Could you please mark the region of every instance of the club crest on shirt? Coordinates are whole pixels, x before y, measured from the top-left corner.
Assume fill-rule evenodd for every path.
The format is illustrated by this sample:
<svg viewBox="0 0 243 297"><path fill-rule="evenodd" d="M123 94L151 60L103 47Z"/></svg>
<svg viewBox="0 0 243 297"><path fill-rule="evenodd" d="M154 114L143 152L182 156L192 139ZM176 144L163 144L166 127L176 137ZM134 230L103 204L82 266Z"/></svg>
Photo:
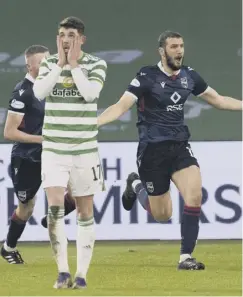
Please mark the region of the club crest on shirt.
<svg viewBox="0 0 243 297"><path fill-rule="evenodd" d="M86 78L87 76L88 78L88 70L84 68L80 67L82 71Z"/></svg>
<svg viewBox="0 0 243 297"><path fill-rule="evenodd" d="M181 82L182 88L183 86L186 90L188 88L188 84L187 77L183 77L182 79L181 77Z"/></svg>
<svg viewBox="0 0 243 297"><path fill-rule="evenodd" d="M73 78L71 77L66 77L63 79L63 83L62 83L65 89L66 88L72 88L74 84Z"/></svg>

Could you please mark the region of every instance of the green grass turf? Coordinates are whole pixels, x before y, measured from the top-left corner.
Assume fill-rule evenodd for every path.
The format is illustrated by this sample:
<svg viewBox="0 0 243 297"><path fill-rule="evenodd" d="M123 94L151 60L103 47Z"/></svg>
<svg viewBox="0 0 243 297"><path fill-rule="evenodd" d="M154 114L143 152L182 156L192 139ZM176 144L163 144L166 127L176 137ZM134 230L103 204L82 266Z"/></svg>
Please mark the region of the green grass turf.
<svg viewBox="0 0 243 297"><path fill-rule="evenodd" d="M0 258L0 295L17 296L48 296L63 295L69 296L94 295L127 296L131 295L156 296L234 296L242 296L242 250L241 241L199 241L194 257L206 264L206 271L176 271L179 248L179 242L148 241L134 242L96 242L93 259L88 275L88 288L84 290L56 290L52 288L57 276L56 267L49 244L44 243L40 244L19 244L19 248L27 265L11 265ZM69 243L69 261L72 275L76 272L76 248L73 243Z"/></svg>

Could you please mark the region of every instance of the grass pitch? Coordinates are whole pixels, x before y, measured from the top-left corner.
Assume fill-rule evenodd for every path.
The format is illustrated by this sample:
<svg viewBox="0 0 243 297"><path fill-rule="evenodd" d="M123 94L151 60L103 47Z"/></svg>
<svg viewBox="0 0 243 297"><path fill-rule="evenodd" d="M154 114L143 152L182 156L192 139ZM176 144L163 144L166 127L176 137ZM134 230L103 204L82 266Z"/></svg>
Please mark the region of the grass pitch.
<svg viewBox="0 0 243 297"><path fill-rule="evenodd" d="M56 290L52 288L57 276L56 266L49 243L18 244L19 249L27 265L11 265L0 258L0 296L7 296L80 296L84 295L113 296L225 296L242 296L242 248L241 241L199 241L194 256L206 265L206 271L176 271L180 245L179 242L147 241L127 242L96 242L93 259L87 278L88 288L84 290ZM69 259L71 274L75 274L76 264L76 249L75 244L69 242Z"/></svg>

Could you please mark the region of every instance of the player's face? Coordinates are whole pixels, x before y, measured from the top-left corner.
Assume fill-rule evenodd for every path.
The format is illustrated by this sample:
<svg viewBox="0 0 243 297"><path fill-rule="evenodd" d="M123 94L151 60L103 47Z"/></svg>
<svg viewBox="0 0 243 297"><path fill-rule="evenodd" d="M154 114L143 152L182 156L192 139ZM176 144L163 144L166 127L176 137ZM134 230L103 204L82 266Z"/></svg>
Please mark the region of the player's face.
<svg viewBox="0 0 243 297"><path fill-rule="evenodd" d="M47 57L51 54L48 52L44 52L46 53L38 53L31 56L27 58L27 67L28 71L32 76L32 77L36 78L38 75L39 70L42 59Z"/></svg>
<svg viewBox="0 0 243 297"><path fill-rule="evenodd" d="M68 53L71 43L77 35L80 40L80 43L83 44L85 40L85 38L82 34L81 36L77 30L78 29L68 28L69 29L64 28L60 28L59 31L59 36L61 39L64 50L66 54Z"/></svg>
<svg viewBox="0 0 243 297"><path fill-rule="evenodd" d="M184 55L184 43L182 38L168 38L166 42L166 46L164 51L164 55L168 66L173 70L175 71L180 69L182 67Z"/></svg>

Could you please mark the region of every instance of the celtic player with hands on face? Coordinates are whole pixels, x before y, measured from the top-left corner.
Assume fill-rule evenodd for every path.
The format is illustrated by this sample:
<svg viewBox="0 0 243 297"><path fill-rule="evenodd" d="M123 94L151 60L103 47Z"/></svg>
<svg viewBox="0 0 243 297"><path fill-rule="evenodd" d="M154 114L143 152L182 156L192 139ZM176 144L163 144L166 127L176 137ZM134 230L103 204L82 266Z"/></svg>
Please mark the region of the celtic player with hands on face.
<svg viewBox="0 0 243 297"><path fill-rule="evenodd" d="M98 150L97 136L98 132L97 121L97 102L105 80L107 66L105 61L84 52L81 48L85 41L83 21L75 17L68 17L59 24L57 40L58 53L43 60L40 69L39 74L33 88L35 96L40 100L46 99L43 132L42 173L42 181L48 200L48 214L47 218L49 235L52 248L58 267L58 279L53 287L58 289L71 287L76 288L86 288L86 276L91 261L95 239L93 209L93 197L95 193L103 189L103 182L102 173ZM73 285L68 263L67 248L67 241L64 228L64 191L69 183L72 196L76 199L77 219L77 268Z"/></svg>

